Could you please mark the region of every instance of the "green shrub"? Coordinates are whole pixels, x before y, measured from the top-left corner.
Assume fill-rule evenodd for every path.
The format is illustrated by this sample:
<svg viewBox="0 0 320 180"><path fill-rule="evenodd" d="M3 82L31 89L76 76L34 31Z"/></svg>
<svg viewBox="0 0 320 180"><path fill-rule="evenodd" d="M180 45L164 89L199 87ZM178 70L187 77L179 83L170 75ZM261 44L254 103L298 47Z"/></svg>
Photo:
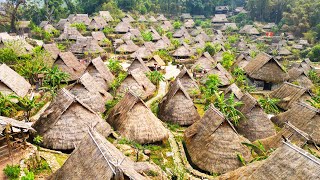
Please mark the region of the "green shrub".
<svg viewBox="0 0 320 180"><path fill-rule="evenodd" d="M143 40L148 42L153 40L153 37L151 32L150 31L146 31L141 33Z"/></svg>
<svg viewBox="0 0 320 180"><path fill-rule="evenodd" d="M182 25L183 24L179 21L175 21L173 24L174 29L180 29Z"/></svg>
<svg viewBox="0 0 320 180"><path fill-rule="evenodd" d="M34 180L35 179L34 174L34 173L27 170L24 171L26 175L22 177L21 176L21 180Z"/></svg>
<svg viewBox="0 0 320 180"><path fill-rule="evenodd" d="M20 169L19 165L7 165L4 169L4 171L3 169L5 175L11 180L18 179L20 174Z"/></svg>
<svg viewBox="0 0 320 180"><path fill-rule="evenodd" d="M86 31L86 25L83 23L74 23L70 25L72 26L70 27L75 27L78 31L82 33Z"/></svg>
<svg viewBox="0 0 320 180"><path fill-rule="evenodd" d="M277 105L280 101L280 99L276 99L268 97L264 99L264 98L259 99L258 101L261 106L266 112L267 113L275 113L275 114L279 113L279 109Z"/></svg>

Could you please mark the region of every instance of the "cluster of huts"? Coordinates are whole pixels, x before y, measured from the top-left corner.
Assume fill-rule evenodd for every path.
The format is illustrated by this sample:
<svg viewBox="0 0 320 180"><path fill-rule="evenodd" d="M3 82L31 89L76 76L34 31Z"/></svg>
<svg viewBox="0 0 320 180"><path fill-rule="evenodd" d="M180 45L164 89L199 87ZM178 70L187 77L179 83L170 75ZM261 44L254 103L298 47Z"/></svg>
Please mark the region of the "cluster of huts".
<svg viewBox="0 0 320 180"><path fill-rule="evenodd" d="M163 122L173 123L186 127L184 134L185 148L193 165L205 172L220 174L222 179L234 178L267 179L290 179L296 177L311 179L320 179L320 161L302 149L305 145L310 144L315 146L320 144L319 110L308 104L307 100L311 98L311 90L314 86L308 75L309 70L316 69L308 59L292 65L288 71L281 65L281 60L291 54L287 47L292 38L283 36L271 38L270 43L256 25L247 25L239 30L234 23L229 23L227 14L229 10L224 7L216 8L217 13L212 19L212 35L204 28L195 26L194 18L189 14L182 14L184 24L180 29L174 29L172 22L163 15L153 16L141 16L134 18L128 14L113 28L117 37L113 41L115 53L124 54L131 60L126 77L115 92L123 97L109 112L105 121L99 113L105 112L105 103L114 98L110 93L110 85L116 77L108 68L101 57L105 51L99 42L108 37L101 31L114 21L109 12L100 11L98 15L91 18L85 14L75 14L54 24L43 22L39 25L46 30L58 29L62 34L55 40L60 41L69 40L73 42L67 51L61 51L55 43L40 45L51 54L54 66L69 74L68 86L60 90L49 106L40 117L31 127L0 117L0 125L7 124L19 129L35 130L43 139L42 146L54 150L73 151L69 158L61 168L49 178L54 179L146 179L139 163L132 161L121 153L113 144L105 139L115 130L123 137L141 144L148 144L166 141L169 135ZM238 55L233 65L244 70L250 84L255 86L258 90L268 90L268 96L279 99L278 105L284 112L270 118L251 94L241 89L234 83L231 73L221 65L222 53L227 51L224 46L227 40L224 32L230 28L241 34L241 40L233 45L237 50ZM236 102L241 100L242 104L238 109L244 116L237 127L211 103L202 118L193 102L192 91L199 90L199 83L204 82L210 73L217 75L221 81L220 87L226 97L234 94ZM164 30L173 32L172 36L180 41L180 46L170 51L176 62L184 65L179 74L170 84L165 96L160 100L158 117L156 116L144 102L155 94L157 88L145 74L167 64L159 55L153 55L156 50L169 50L172 46L170 39L156 30L156 26L160 26ZM13 93L22 97L26 96L32 86L22 77L3 63L0 67L0 92L6 94ZM259 140L266 149L279 148L266 160L243 167L236 154L240 154L247 163L253 158L250 149L242 143L252 143ZM270 48L277 47L278 57L262 52L253 58L248 54L257 49L256 44L244 42L245 35L256 42L265 42ZM219 44L223 47L213 56L207 52L197 55L197 49L203 49L207 42ZM27 51L33 48L24 38L17 38L6 33L0 33L0 43L13 40L25 42L23 48ZM144 40L136 23L147 23L147 31L152 34L152 42L135 43ZM84 23L92 36L84 36L75 28L70 25L74 23ZM97 58L81 60L86 52L94 53ZM274 24L266 24L263 29L270 30ZM281 131L276 132L275 125L282 127ZM242 8L236 8L238 13L246 11ZM303 42L302 48L309 46ZM7 127L5 132L11 131Z"/></svg>

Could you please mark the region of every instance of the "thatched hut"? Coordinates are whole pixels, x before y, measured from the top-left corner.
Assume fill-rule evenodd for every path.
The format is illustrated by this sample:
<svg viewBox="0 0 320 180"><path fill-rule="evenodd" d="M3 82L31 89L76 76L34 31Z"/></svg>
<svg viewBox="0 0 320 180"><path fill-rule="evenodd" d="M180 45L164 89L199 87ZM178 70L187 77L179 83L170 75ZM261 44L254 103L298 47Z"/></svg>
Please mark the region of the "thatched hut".
<svg viewBox="0 0 320 180"><path fill-rule="evenodd" d="M101 42L106 39L106 38L105 34L101 31L93 31L92 30L91 35L93 38L95 40L99 42Z"/></svg>
<svg viewBox="0 0 320 180"><path fill-rule="evenodd" d="M143 15L142 15L138 18L138 22L146 22L147 20L145 16Z"/></svg>
<svg viewBox="0 0 320 180"><path fill-rule="evenodd" d="M50 44L43 44L43 49L49 53L50 53L51 56L54 60L57 59L58 55L59 55L60 51L56 44L54 43Z"/></svg>
<svg viewBox="0 0 320 180"><path fill-rule="evenodd" d="M114 21L114 20L109 11L99 11L99 15L105 19L107 23L108 22Z"/></svg>
<svg viewBox="0 0 320 180"><path fill-rule="evenodd" d="M156 31L157 30L152 27L150 27L150 31L152 35L152 41L156 42L161 39L161 38L160 34Z"/></svg>
<svg viewBox="0 0 320 180"><path fill-rule="evenodd" d="M88 15L89 14L71 14L68 16L68 20L71 24L76 23L82 23L86 25L87 26L89 25L91 21Z"/></svg>
<svg viewBox="0 0 320 180"><path fill-rule="evenodd" d="M260 35L260 32L252 25L246 25L241 29L240 29L239 33L241 34L252 35L256 35L256 36Z"/></svg>
<svg viewBox="0 0 320 180"><path fill-rule="evenodd" d="M208 75L213 74L217 75L218 76L220 80L220 84L221 86L225 86L230 85L232 79L232 75L219 63L218 63L215 68L214 68L207 72L206 76L202 79L202 82L206 82L204 81L206 80Z"/></svg>
<svg viewBox="0 0 320 180"><path fill-rule="evenodd" d="M63 31L64 30L66 26L70 26L70 21L69 23L68 19L60 19L56 25L55 26L58 30Z"/></svg>
<svg viewBox="0 0 320 180"><path fill-rule="evenodd" d="M190 29L194 27L195 23L193 20L194 19L189 19L185 21L184 24L185 28Z"/></svg>
<svg viewBox="0 0 320 180"><path fill-rule="evenodd" d="M166 64L161 58L159 55L154 55L151 59L146 62L146 66L150 68L148 69L156 69L156 68L165 66Z"/></svg>
<svg viewBox="0 0 320 180"><path fill-rule="evenodd" d="M23 97L27 95L31 86L25 79L16 72L9 67L5 64L1 64L3 65L0 65L0 93L5 94L3 95L8 95L12 93L13 93L21 97Z"/></svg>
<svg viewBox="0 0 320 180"><path fill-rule="evenodd" d="M132 28L132 27L130 23L128 22L120 22L115 28L115 32L119 34L124 34L130 31L128 30Z"/></svg>
<svg viewBox="0 0 320 180"><path fill-rule="evenodd" d="M240 69L244 69L244 67L246 67L251 60L251 57L243 54L239 54L236 58L236 59L232 67L233 68L239 67Z"/></svg>
<svg viewBox="0 0 320 180"><path fill-rule="evenodd" d="M159 21L153 16L150 16L148 20L148 22L154 23Z"/></svg>
<svg viewBox="0 0 320 180"><path fill-rule="evenodd" d="M168 134L167 129L162 125L161 121L157 118L140 98L132 92L128 91L118 104L111 110L109 115L106 121L117 131L119 131L122 136L141 144L152 143L158 142L168 139Z"/></svg>
<svg viewBox="0 0 320 180"><path fill-rule="evenodd" d="M132 40L128 40L124 42L126 43L124 44L123 44L116 49L116 52L119 53L132 53L138 50L139 49L139 45L138 47Z"/></svg>
<svg viewBox="0 0 320 180"><path fill-rule="evenodd" d="M114 76L109 69L103 62L101 58L102 57L97 57L90 62L86 70L94 79L95 82L99 83L99 85L103 87L103 89L107 91L109 89L109 85L112 83L115 78Z"/></svg>
<svg viewBox="0 0 320 180"><path fill-rule="evenodd" d="M281 108L285 110L287 110L291 107L294 102L300 101L304 101L310 98L310 96L307 92L307 89L296 85L286 82L281 85L281 86L270 93L269 96L272 98L280 99L281 100L277 105Z"/></svg>
<svg viewBox="0 0 320 180"><path fill-rule="evenodd" d="M53 65L53 66L57 66L60 70L68 74L69 74L69 81L73 81L76 80L82 75L86 68L85 65L78 61L78 59L71 53L73 52L63 52L59 54Z"/></svg>
<svg viewBox="0 0 320 180"><path fill-rule="evenodd" d="M264 90L271 90L273 89L273 85L281 83L289 79L290 78L288 74L282 67L278 61L273 57L265 53L260 53L254 60L250 61L244 69L247 75L253 80L257 87L258 86L262 86Z"/></svg>
<svg viewBox="0 0 320 180"><path fill-rule="evenodd" d="M123 95L129 90L130 90L139 96L144 100L148 98L153 95L153 94L156 90L156 86L146 77L146 75L138 68L131 71L121 84L120 86L117 90L117 94Z"/></svg>
<svg viewBox="0 0 320 180"><path fill-rule="evenodd" d="M209 70L216 65L216 63L214 59L212 57L208 52L204 52L200 58L198 58L192 67L193 70L196 71Z"/></svg>
<svg viewBox="0 0 320 180"><path fill-rule="evenodd" d="M173 30L174 29L170 21L164 21L162 25L161 26L162 29L166 31Z"/></svg>
<svg viewBox="0 0 320 180"><path fill-rule="evenodd" d="M262 179L260 180L274 179L278 180L283 179L320 179L320 163L319 159L308 153L302 149L288 142L283 142L282 146L274 152L273 152L269 158L264 161L262 165L249 176L248 179Z"/></svg>
<svg viewBox="0 0 320 180"><path fill-rule="evenodd" d="M88 27L88 29L93 30L102 30L108 25L106 21L103 17L99 16L94 16L96 17L93 17Z"/></svg>
<svg viewBox="0 0 320 180"><path fill-rule="evenodd" d="M105 51L104 49L100 47L99 43L91 37L81 37L83 38L78 38L75 44L74 44L70 47L70 51L73 53L77 54L92 53L101 53Z"/></svg>
<svg viewBox="0 0 320 180"><path fill-rule="evenodd" d="M151 49L150 49L145 46L140 47L136 52L135 52L130 55L131 58L140 58L146 60L146 59L150 59L152 56L153 55Z"/></svg>
<svg viewBox="0 0 320 180"><path fill-rule="evenodd" d="M194 90L199 90L199 86L198 86L196 81L193 76L187 69L185 66L184 66L176 78L176 80L179 79L182 85L188 93L190 93Z"/></svg>
<svg viewBox="0 0 320 180"><path fill-rule="evenodd" d="M58 39L61 40L77 40L79 38L83 37L79 31L78 31L76 27L65 26L63 32L59 37Z"/></svg>
<svg viewBox="0 0 320 180"><path fill-rule="evenodd" d="M167 21L167 18L162 14L160 14L157 18L158 21Z"/></svg>
<svg viewBox="0 0 320 180"><path fill-rule="evenodd" d="M181 46L176 50L175 51L173 54L174 57L178 59L189 59L192 55L192 53L188 46L184 45Z"/></svg>
<svg viewBox="0 0 320 180"><path fill-rule="evenodd" d="M97 132L93 130L89 130L84 134L86 134L79 144L60 169L52 175L49 179L52 180L62 180L66 179L70 180L87 179L122 179L143 180L147 179L135 170L135 163L125 156L111 143L103 136Z"/></svg>
<svg viewBox="0 0 320 180"><path fill-rule="evenodd" d="M61 89L58 93L54 100L46 110L41 116L39 120L35 122L32 126L43 139L42 145L47 148L51 149L64 150L70 150L74 149L85 135L90 128L94 128L106 137L110 134L111 130L110 125L103 120L103 119L84 103L74 96L69 92L65 89Z"/></svg>
<svg viewBox="0 0 320 180"><path fill-rule="evenodd" d="M212 19L212 21L211 19L212 23L216 25L221 25L219 24L224 25L222 24L227 23L229 22L227 18L226 14L215 14Z"/></svg>
<svg viewBox="0 0 320 180"><path fill-rule="evenodd" d="M159 118L163 121L164 121L181 125L185 126L193 124L195 122L200 119L200 117L197 111L197 109L194 105L192 100L183 86L179 79L177 79L171 86L168 92L164 97L160 103L159 106Z"/></svg>
<svg viewBox="0 0 320 180"><path fill-rule="evenodd" d="M87 105L93 110L96 112L104 113L105 109L105 104L108 100L112 100L113 99L112 95L105 90L99 83L94 80L96 79L89 74L90 73L86 73L82 75L77 82L69 86L68 89L70 92L72 94L81 101Z"/></svg>
<svg viewBox="0 0 320 180"><path fill-rule="evenodd" d="M130 22L135 22L134 18L129 14L126 14L124 18L122 18L123 23L124 22L127 22L132 23Z"/></svg>
<svg viewBox="0 0 320 180"><path fill-rule="evenodd" d="M184 20L188 19L192 19L192 17L190 13L182 13L180 17L180 18Z"/></svg>
<svg viewBox="0 0 320 180"><path fill-rule="evenodd" d="M128 68L128 72L130 73L132 71L136 69L139 69L141 72L146 73L150 72L150 70L146 65L142 59L143 58L138 57L134 59Z"/></svg>
<svg viewBox="0 0 320 180"><path fill-rule="evenodd" d="M311 141L315 142L316 144L320 144L320 124L318 123L320 118L319 113L319 109L317 109L308 104L301 102L297 102L292 105L292 108L285 112L271 118L272 121L280 126L283 126L285 122L289 122L300 130L305 132L306 133L311 137Z"/></svg>
<svg viewBox="0 0 320 180"><path fill-rule="evenodd" d="M250 160L251 156L250 151L247 147L241 144L243 142L249 142L248 140L239 135L233 126L231 122L226 119L223 114L212 105L211 104L202 119L196 122L191 126L185 130L185 138L186 146L187 150L192 162L198 167L203 170L212 173L225 173L236 169L242 166L241 162L237 159L237 154L241 154L245 160Z"/></svg>
<svg viewBox="0 0 320 180"><path fill-rule="evenodd" d="M293 83L297 83L298 85L303 87L309 90L313 88L314 86L313 82L309 79L308 74L309 71L307 71L303 68L301 67L302 63L301 63L299 67L294 67L289 70L288 73L290 77L289 82Z"/></svg>

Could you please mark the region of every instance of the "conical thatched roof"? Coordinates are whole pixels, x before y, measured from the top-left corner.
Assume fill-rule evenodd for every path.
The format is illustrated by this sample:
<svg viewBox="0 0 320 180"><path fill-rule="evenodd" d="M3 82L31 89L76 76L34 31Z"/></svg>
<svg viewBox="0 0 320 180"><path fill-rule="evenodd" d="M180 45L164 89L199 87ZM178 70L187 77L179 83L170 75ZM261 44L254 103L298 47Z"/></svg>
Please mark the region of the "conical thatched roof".
<svg viewBox="0 0 320 180"><path fill-rule="evenodd" d="M61 40L67 40L65 39L72 40L77 40L77 38L79 38L83 37L80 32L76 29L76 27L65 26L63 32L59 37L58 39Z"/></svg>
<svg viewBox="0 0 320 180"><path fill-rule="evenodd" d="M137 59L136 57L128 68L128 72L130 73L132 71L136 69L139 69L141 72L146 73L150 72L150 69L149 69L141 58L142 57L137 57Z"/></svg>
<svg viewBox="0 0 320 180"><path fill-rule="evenodd" d="M60 52L60 51L56 44L54 43L50 44L43 44L43 46L44 50L45 50L50 53L51 57L54 59L56 59L58 56Z"/></svg>
<svg viewBox="0 0 320 180"><path fill-rule="evenodd" d="M284 179L320 179L320 161L316 158L302 149L288 142L284 142L284 143L281 147L271 154L269 158L265 160L263 164L248 177L248 179L258 179L262 180L273 179L277 180Z"/></svg>
<svg viewBox="0 0 320 180"><path fill-rule="evenodd" d="M128 22L120 22L115 28L115 32L118 33L122 33L120 34L124 33L123 34L128 32L130 28L132 28L131 24Z"/></svg>
<svg viewBox="0 0 320 180"><path fill-rule="evenodd" d="M158 67L160 66L164 66L166 65L164 61L163 61L159 55L154 55L146 64L146 66L150 67L154 67L155 65L155 63Z"/></svg>
<svg viewBox="0 0 320 180"><path fill-rule="evenodd" d="M77 40L75 44L74 44L70 47L70 51L77 54L92 53L101 53L105 51L104 49L100 47L98 41L95 40L91 37L83 37L81 38L77 38Z"/></svg>
<svg viewBox="0 0 320 180"><path fill-rule="evenodd" d="M190 19L186 20L186 22L184 24L185 27L191 29L189 28L193 28L195 24L196 23L192 20L194 19Z"/></svg>
<svg viewBox="0 0 320 180"><path fill-rule="evenodd" d="M157 22L157 20L154 16L150 16L148 20L149 22L153 23Z"/></svg>
<svg viewBox="0 0 320 180"><path fill-rule="evenodd" d="M152 34L152 39L153 41L157 41L161 39L161 37L157 31L152 27L151 26L150 30Z"/></svg>
<svg viewBox="0 0 320 180"><path fill-rule="evenodd" d="M122 18L122 21L125 22L135 22L134 18L129 14L126 14L124 18Z"/></svg>
<svg viewBox="0 0 320 180"><path fill-rule="evenodd" d="M251 57L249 56L247 56L243 54L239 54L236 59L232 67L233 68L238 67L242 69L244 69L244 67L248 65L248 64L251 60Z"/></svg>
<svg viewBox="0 0 320 180"><path fill-rule="evenodd" d="M232 79L232 75L219 63L218 63L215 68L211 69L207 74L207 75L211 74L215 74L218 75L219 78L221 82L221 85L224 86L230 85L230 83ZM203 78L206 79L206 78L207 77Z"/></svg>
<svg viewBox="0 0 320 180"><path fill-rule="evenodd" d="M126 44L123 44L116 49L116 52L121 53L132 53L138 50L139 48L140 47L135 44L134 43L132 40L128 40L124 43Z"/></svg>
<svg viewBox="0 0 320 180"><path fill-rule="evenodd" d="M91 37L92 36L94 40L98 41L102 41L102 40L106 39L106 38L105 34L101 31L92 31L91 33Z"/></svg>
<svg viewBox="0 0 320 180"><path fill-rule="evenodd" d="M14 93L19 96L22 97L26 96L31 86L25 79L16 72L9 67L5 64L1 64L3 65L0 65L0 92L6 95L9 94Z"/></svg>
<svg viewBox="0 0 320 180"><path fill-rule="evenodd" d="M94 30L100 30L98 29L102 30L103 29L108 25L106 21L103 17L99 16L94 16L96 17L93 17L88 27L89 29Z"/></svg>
<svg viewBox="0 0 320 180"><path fill-rule="evenodd" d="M74 23L84 23L85 25L89 25L90 23L90 19L88 15L89 14L71 14L68 16L68 20L71 24Z"/></svg>
<svg viewBox="0 0 320 180"><path fill-rule="evenodd" d="M254 78L252 79L262 80L267 82L276 83L283 82L289 79L289 75L288 74L282 67L276 59L265 53L260 53L254 60L250 61L246 67L244 69L249 77Z"/></svg>
<svg viewBox="0 0 320 180"><path fill-rule="evenodd" d="M85 135L89 128L93 128L97 130L101 133L106 137L110 134L111 130L110 125L103 120L103 119L84 103L78 99L65 89L61 89L58 93L54 100L46 110L41 116L39 120L34 123L32 127L36 130L39 135L43 137L43 146L47 148L61 150L70 150L74 149Z"/></svg>
<svg viewBox="0 0 320 180"><path fill-rule="evenodd" d="M160 14L157 18L158 21L167 21L167 18L162 14Z"/></svg>
<svg viewBox="0 0 320 180"><path fill-rule="evenodd" d="M121 179L144 180L146 179L134 169L135 163L121 153L113 144L106 140L106 138L97 132L93 130L88 130L85 136L61 168L48 179L55 180L62 180L69 179L67 180L90 179L105 180L110 179Z"/></svg>
<svg viewBox="0 0 320 180"><path fill-rule="evenodd" d="M246 25L241 29L240 29L239 33L241 34L256 35L260 35L260 32L252 25Z"/></svg>
<svg viewBox="0 0 320 180"><path fill-rule="evenodd" d="M144 46L141 47L135 52L130 55L130 57L135 58L150 59L152 57L152 53L150 49Z"/></svg>
<svg viewBox="0 0 320 180"><path fill-rule="evenodd" d="M102 57L97 57L90 62L86 70L95 80L95 82L99 83L106 91L109 89L109 84L111 84L115 78L113 74L111 73L109 69L103 62L101 58Z"/></svg>
<svg viewBox="0 0 320 180"><path fill-rule="evenodd" d="M62 71L69 74L70 75L68 80L71 81L76 80L82 75L86 68L83 64L79 62L77 58L70 52L63 52L59 54L56 60L53 65L54 66L56 66Z"/></svg>
<svg viewBox="0 0 320 180"><path fill-rule="evenodd" d="M137 142L141 144L152 143L162 141L168 138L168 134L166 129L161 122L151 111L139 97L129 90L126 95L122 99L111 111L108 117L107 122L113 126L115 130L119 131L121 135L133 141Z"/></svg>
<svg viewBox="0 0 320 180"><path fill-rule="evenodd" d="M190 49L183 45L181 46L176 50L175 51L173 54L174 57L179 58L188 58L192 55Z"/></svg>
<svg viewBox="0 0 320 180"><path fill-rule="evenodd" d="M112 100L113 98L111 94L109 93L97 82L95 80L89 73L85 73L77 82L73 84L68 88L71 94L72 94L77 98L87 105L93 110L96 112L101 112L102 114L105 110L105 104L108 100Z"/></svg>
<svg viewBox="0 0 320 180"><path fill-rule="evenodd" d="M156 91L156 87L146 76L139 68L138 68L131 71L121 84L117 91L118 94L124 94L129 90L130 90L141 97L144 100L151 96Z"/></svg>
<svg viewBox="0 0 320 180"><path fill-rule="evenodd" d="M251 157L250 150L240 143L245 142L249 142L248 140L237 134L237 133L232 124L225 118L221 112L211 105L210 105L208 109L202 119L196 122L191 126L185 130L185 139L187 151L190 156L191 160L195 165L201 169L211 173L225 173L236 169L242 166L241 162L237 159L237 154L241 154L245 160L249 160Z"/></svg>
<svg viewBox="0 0 320 180"><path fill-rule="evenodd" d="M169 90L168 92L162 100L159 105L159 118L163 121L169 122L181 125L190 125L200 119L200 117L195 106L194 105L192 100L183 86L179 79L177 79L172 85Z"/></svg>
<svg viewBox="0 0 320 180"><path fill-rule="evenodd" d="M205 70L209 70L216 65L216 63L209 53L208 52L204 52L201 57L197 60L196 61L192 67L193 70L198 69Z"/></svg>
<svg viewBox="0 0 320 180"><path fill-rule="evenodd" d="M297 83L301 86L307 89L312 89L314 86L313 82L309 79L308 74L308 70L306 73L302 67L298 68L299 67L292 67L288 72L290 78L289 82L294 83L292 82Z"/></svg>
<svg viewBox="0 0 320 180"><path fill-rule="evenodd" d="M191 73L189 72L185 66L184 66L176 78L177 79L179 79L182 85L189 93L193 91L191 90L195 90L199 89L199 88L196 81L193 77Z"/></svg>
<svg viewBox="0 0 320 180"><path fill-rule="evenodd" d="M282 125L286 122L289 122L300 130L303 131L309 135L316 144L320 144L320 126L319 122L320 118L319 113L319 109L317 109L308 104L301 102L297 102L292 105L292 108L285 112L271 118L271 120L280 126L284 126Z"/></svg>
<svg viewBox="0 0 320 180"><path fill-rule="evenodd" d="M283 109L287 110L288 109L291 107L294 102L301 100L305 100L310 98L310 96L306 93L307 89L303 88L304 87L299 86L286 82L269 94L271 98L276 98L281 100L277 105Z"/></svg>
<svg viewBox="0 0 320 180"><path fill-rule="evenodd" d="M162 25L161 26L162 29L166 31L172 30L173 28L173 27L170 21L164 21Z"/></svg>
<svg viewBox="0 0 320 180"><path fill-rule="evenodd" d="M267 115L264 111L260 106L255 98L250 95L249 93L245 93L241 99L241 101L243 104L239 109L239 110L245 117L245 119L241 119L239 124L236 128L239 133L250 140L250 141L254 141L259 139L263 139L272 136L276 134L273 123L270 120Z"/></svg>
<svg viewBox="0 0 320 180"><path fill-rule="evenodd" d="M114 21L114 20L109 11L99 11L99 15L102 17L108 22Z"/></svg>
<svg viewBox="0 0 320 180"><path fill-rule="evenodd" d="M55 27L59 30L64 30L66 26L69 26L70 25L70 21L69 23L68 19L60 19L58 23L57 23Z"/></svg>
<svg viewBox="0 0 320 180"><path fill-rule="evenodd" d="M213 18L212 19L212 23L228 23L229 22L227 18L226 14L215 14Z"/></svg>
<svg viewBox="0 0 320 180"><path fill-rule="evenodd" d="M146 22L147 20L145 16L143 15L141 15L138 20L138 22Z"/></svg>

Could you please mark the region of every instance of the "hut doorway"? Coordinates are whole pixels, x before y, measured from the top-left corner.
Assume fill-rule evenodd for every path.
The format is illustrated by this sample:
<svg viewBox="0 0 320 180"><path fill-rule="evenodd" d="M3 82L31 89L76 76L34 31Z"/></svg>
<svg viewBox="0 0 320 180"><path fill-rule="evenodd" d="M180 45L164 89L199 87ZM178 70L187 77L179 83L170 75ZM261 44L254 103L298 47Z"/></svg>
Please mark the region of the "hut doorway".
<svg viewBox="0 0 320 180"><path fill-rule="evenodd" d="M264 85L263 90L267 90L271 91L272 89L272 83L269 83L265 82Z"/></svg>

